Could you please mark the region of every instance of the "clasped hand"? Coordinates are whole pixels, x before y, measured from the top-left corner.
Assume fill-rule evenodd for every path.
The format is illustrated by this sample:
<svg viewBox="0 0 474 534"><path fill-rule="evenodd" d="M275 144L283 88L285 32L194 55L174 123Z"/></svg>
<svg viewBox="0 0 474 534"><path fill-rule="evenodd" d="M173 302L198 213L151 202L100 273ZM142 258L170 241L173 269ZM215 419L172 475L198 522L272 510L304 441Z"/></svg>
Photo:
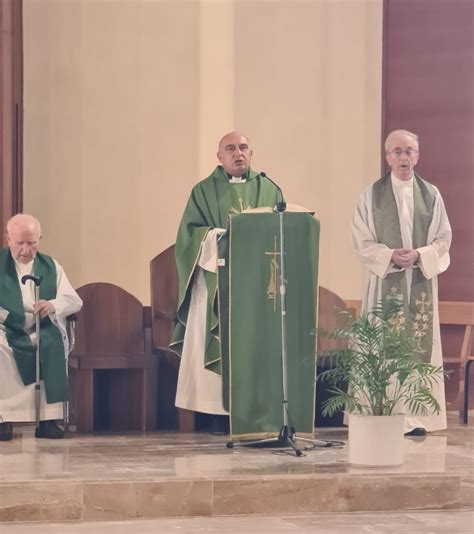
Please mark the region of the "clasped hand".
<svg viewBox="0 0 474 534"><path fill-rule="evenodd" d="M391 260L394 264L399 266L403 268L409 268L416 264L419 258L419 254L417 250L413 249L395 249L392 255Z"/></svg>

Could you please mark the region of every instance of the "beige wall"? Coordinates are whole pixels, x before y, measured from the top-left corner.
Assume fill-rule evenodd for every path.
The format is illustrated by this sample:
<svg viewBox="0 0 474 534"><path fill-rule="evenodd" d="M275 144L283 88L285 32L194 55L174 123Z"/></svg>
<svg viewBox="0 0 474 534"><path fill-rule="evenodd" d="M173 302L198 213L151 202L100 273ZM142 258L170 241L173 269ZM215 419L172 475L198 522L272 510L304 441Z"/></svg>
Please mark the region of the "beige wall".
<svg viewBox="0 0 474 534"><path fill-rule="evenodd" d="M223 133L236 128L249 135L254 149L254 169L263 170L283 187L288 201L314 208L322 224L320 283L344 297L357 299L361 292L362 272L349 248L349 220L360 188L377 177L380 167L382 0L41 0L24 0L25 106L24 159L25 209L41 218L44 232L43 250L54 255L64 265L74 285L106 280L120 285L148 304L149 300L148 260L174 242L177 226L191 186L214 168L217 141Z"/></svg>

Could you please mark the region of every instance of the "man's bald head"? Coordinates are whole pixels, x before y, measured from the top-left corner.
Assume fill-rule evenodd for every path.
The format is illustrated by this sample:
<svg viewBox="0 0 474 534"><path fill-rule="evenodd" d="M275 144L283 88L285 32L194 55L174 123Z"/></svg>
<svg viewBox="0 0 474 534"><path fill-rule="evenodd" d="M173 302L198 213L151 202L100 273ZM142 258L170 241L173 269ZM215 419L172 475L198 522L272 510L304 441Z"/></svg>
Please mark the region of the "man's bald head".
<svg viewBox="0 0 474 534"><path fill-rule="evenodd" d="M22 263L28 263L33 260L36 255L38 249L39 241L41 237L41 227L39 221L33 216L26 214L18 214L10 218L7 224L7 228L6 235L9 248L14 259Z"/></svg>
<svg viewBox="0 0 474 534"><path fill-rule="evenodd" d="M238 132L234 131L227 134L221 139L219 143L217 156L225 171L232 176L239 177L245 174L249 168L253 152L250 148L248 138Z"/></svg>

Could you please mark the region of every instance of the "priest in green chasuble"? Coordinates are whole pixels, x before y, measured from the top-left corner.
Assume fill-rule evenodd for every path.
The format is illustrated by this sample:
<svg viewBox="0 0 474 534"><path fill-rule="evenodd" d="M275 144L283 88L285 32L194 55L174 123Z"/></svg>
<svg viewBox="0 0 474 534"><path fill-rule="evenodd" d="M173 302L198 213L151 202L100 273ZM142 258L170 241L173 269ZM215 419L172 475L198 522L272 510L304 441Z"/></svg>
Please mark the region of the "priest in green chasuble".
<svg viewBox="0 0 474 534"><path fill-rule="evenodd" d="M228 413L223 404L219 328L219 315L217 294L218 242L220 235L224 234L230 214L239 213L246 209L266 206L272 208L279 199L279 191L271 181L250 169L252 153L248 138L237 132L231 132L223 137L219 143L217 157L220 163L208 177L197 184L192 191L180 223L176 243L176 260L179 284L177 319L170 346L181 358L176 399L176 407L205 413L223 415ZM250 277L252 266L248 266Z"/></svg>

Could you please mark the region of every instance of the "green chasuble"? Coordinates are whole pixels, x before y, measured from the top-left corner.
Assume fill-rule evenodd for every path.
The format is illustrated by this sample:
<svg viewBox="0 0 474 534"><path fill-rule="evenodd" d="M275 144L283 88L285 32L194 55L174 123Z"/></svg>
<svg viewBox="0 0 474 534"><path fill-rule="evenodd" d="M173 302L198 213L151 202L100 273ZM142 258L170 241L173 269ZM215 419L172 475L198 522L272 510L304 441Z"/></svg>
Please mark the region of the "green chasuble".
<svg viewBox="0 0 474 534"><path fill-rule="evenodd" d="M0 252L0 307L6 309L9 313L4 323L8 343L12 350L23 383L27 385L36 382L36 349L31 342L29 335L24 329L25 323L25 316L21 291L14 261L8 248L3 248ZM40 320L40 377L44 380L46 397L48 403L60 402L66 400L66 367L63 342L60 331L54 326L48 316ZM43 277L39 292L39 299L50 300L56 298L56 268L53 259L46 255L37 253L33 264L33 273ZM33 284L32 280L26 283Z"/></svg>
<svg viewBox="0 0 474 534"><path fill-rule="evenodd" d="M283 425L282 321L280 294L280 213L245 213L230 216L228 234L219 243L219 257L226 260L219 262L219 303L220 307L224 405L229 410L231 436L243 439L277 437ZM319 222L308 213L284 212L283 216L286 295L286 314L284 318L286 331L288 424L300 435L313 436L315 400L315 341L319 235Z"/></svg>
<svg viewBox="0 0 474 534"><path fill-rule="evenodd" d="M211 228L226 228L229 214L239 213L245 209L265 206L272 207L279 198L279 193L273 183L251 170L246 173L244 183L230 183L227 175L221 166L218 166L210 176L197 184L193 189L181 221L176 242L176 261L179 287L178 294L177 320L169 347L179 355L181 355L187 321L193 278L202 243ZM208 292L205 363L207 368L218 373L221 373L221 361L218 326L219 324L217 298L217 274L205 271L204 276Z"/></svg>

